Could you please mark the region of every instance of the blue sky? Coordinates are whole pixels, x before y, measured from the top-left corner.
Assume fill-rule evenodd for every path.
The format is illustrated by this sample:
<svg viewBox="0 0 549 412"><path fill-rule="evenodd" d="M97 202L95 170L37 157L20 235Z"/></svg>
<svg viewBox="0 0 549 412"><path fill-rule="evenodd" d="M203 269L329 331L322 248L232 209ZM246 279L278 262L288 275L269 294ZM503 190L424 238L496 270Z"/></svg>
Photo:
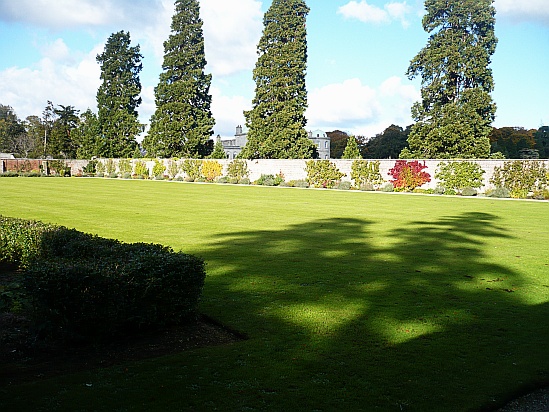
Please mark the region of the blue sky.
<svg viewBox="0 0 549 412"><path fill-rule="evenodd" d="M141 120L146 124L154 110L154 90L161 68L164 41L169 34L174 6L171 0L0 0L0 103L12 106L20 118L41 114L49 99L55 104L71 105L83 111L89 108L96 110L95 94L100 83L100 71L95 59L111 33L121 30L130 31L133 44L140 44L144 68L141 74L143 104L139 108ZM307 78L309 96L308 129L339 130L371 137L393 124L404 126L411 124L410 107L419 98L420 80L407 80L405 73L410 61L426 43L428 36L421 27L423 0L309 0L310 13L307 21L309 54ZM549 124L549 10L546 0L496 0L497 17L496 32L499 42L492 64L496 86L493 97L498 106L495 127L512 126L534 128ZM250 108L254 92L252 72L256 59L256 46L262 31L262 17L272 1L244 0L200 0L206 44L207 71L214 75L211 91L213 97L212 110L217 122L214 133L227 137L233 135L235 126L244 123L242 111Z"/></svg>

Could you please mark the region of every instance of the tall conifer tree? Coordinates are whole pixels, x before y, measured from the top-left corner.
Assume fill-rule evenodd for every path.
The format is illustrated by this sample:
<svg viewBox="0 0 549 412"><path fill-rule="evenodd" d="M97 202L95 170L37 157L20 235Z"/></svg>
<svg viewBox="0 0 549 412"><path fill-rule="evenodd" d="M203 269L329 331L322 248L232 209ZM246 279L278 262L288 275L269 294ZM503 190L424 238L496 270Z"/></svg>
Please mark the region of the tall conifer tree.
<svg viewBox="0 0 549 412"><path fill-rule="evenodd" d="M211 96L209 92L211 81L211 74L205 74L206 62L204 48L203 23L199 15L200 8L198 0L177 0L175 4L176 8L171 27L172 33L164 44L165 53L162 72L155 93L157 109L151 120L149 135L143 140L143 145L148 154L161 157L172 157L176 156L202 158L211 153L214 144L210 140L215 122L211 112Z"/></svg>
<svg viewBox="0 0 549 412"><path fill-rule="evenodd" d="M245 158L309 158L317 156L316 147L307 136L305 112L307 105L307 94L305 80L307 60L306 20L309 10L304 0L274 0L264 17L264 30L258 46L258 59L253 74L256 85L255 94L251 110L244 113L248 130L248 141L240 156Z"/></svg>
<svg viewBox="0 0 549 412"><path fill-rule="evenodd" d="M491 97L494 86L492 72L489 66L497 44L495 33L495 10L492 0L425 0L426 14L423 19L424 30L431 34L427 44L411 62L407 74L411 79L419 75L422 80L422 102L415 104L412 109L412 116L416 122L408 139L410 150L403 150L402 157L438 158L487 158L490 153L489 135L495 115L496 107Z"/></svg>
<svg viewBox="0 0 549 412"><path fill-rule="evenodd" d="M99 140L99 155L105 157L130 157L137 146L136 137L142 130L142 126L139 122L137 109L141 102L141 86L139 75L142 69L141 61L143 57L140 53L140 46L131 47L130 33L121 31L111 35L108 39L103 53L97 56L97 61L101 67L101 77L102 83L97 91L98 119L101 136Z"/></svg>

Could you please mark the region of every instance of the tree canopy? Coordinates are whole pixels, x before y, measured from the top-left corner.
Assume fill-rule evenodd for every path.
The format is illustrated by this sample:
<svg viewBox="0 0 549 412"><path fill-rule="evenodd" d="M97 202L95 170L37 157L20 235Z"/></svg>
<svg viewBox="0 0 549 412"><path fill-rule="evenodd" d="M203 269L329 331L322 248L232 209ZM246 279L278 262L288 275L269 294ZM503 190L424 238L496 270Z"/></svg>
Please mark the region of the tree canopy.
<svg viewBox="0 0 549 412"><path fill-rule="evenodd" d="M105 157L130 157L137 147L136 136L142 132L142 126L139 122L137 109L141 102L141 85L139 74L142 69L141 61L143 57L140 53L140 46L131 47L130 33L121 31L111 35L107 41L103 53L99 54L96 59L101 67L101 77L102 82L97 93L98 117L100 136L98 148L98 155Z"/></svg>
<svg viewBox="0 0 549 412"><path fill-rule="evenodd" d="M256 87L251 110L244 113L248 130L248 142L240 155L244 158L310 158L318 156L315 144L307 138L305 111L307 107L307 94L305 80L307 60L306 20L309 10L304 0L274 0L264 16L264 30L257 49L258 59L253 74Z"/></svg>
<svg viewBox="0 0 549 412"><path fill-rule="evenodd" d="M412 107L412 115L416 123L413 127L408 140L411 149L403 151L403 157L440 158L487 158L490 153L490 142L488 138L495 115L496 107L491 97L494 86L492 72L489 66L497 44L495 33L495 10L492 0L425 0L426 14L423 19L423 29L431 34L427 44L412 60L407 72L410 79L421 75L422 83L421 95L423 99Z"/></svg>
<svg viewBox="0 0 549 412"><path fill-rule="evenodd" d="M155 90L156 110L151 119L150 133L144 138L143 145L149 155L164 157L179 156L201 158L210 154L213 146L210 141L215 123L211 110L211 97L209 93L212 76L205 73L206 62L204 49L203 24L199 14L200 8L198 0L177 0L175 4L176 8L171 25L172 33L164 44L165 53L162 72L157 86Z"/></svg>
<svg viewBox="0 0 549 412"><path fill-rule="evenodd" d="M381 159L393 158L394 159L398 158L403 149L408 147L407 139L410 133L411 126L409 126L405 129L397 125L391 125L380 134L378 134L370 139L368 141L365 145L365 149L363 155L364 158Z"/></svg>

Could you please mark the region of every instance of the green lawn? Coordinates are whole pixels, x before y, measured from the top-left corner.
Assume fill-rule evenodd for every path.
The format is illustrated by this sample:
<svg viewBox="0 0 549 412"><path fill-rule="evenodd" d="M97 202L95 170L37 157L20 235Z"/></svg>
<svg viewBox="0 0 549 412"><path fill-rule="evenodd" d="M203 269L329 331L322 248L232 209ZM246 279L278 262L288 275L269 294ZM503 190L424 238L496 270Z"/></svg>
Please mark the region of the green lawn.
<svg viewBox="0 0 549 412"><path fill-rule="evenodd" d="M0 388L0 410L50 410L329 411L468 411L489 410L521 391L549 382L549 204L541 202L369 193L78 178L0 178L0 215L38 219L125 241L162 243L205 258L209 269L200 310L250 337L246 341L223 347L210 348L23 385Z"/></svg>

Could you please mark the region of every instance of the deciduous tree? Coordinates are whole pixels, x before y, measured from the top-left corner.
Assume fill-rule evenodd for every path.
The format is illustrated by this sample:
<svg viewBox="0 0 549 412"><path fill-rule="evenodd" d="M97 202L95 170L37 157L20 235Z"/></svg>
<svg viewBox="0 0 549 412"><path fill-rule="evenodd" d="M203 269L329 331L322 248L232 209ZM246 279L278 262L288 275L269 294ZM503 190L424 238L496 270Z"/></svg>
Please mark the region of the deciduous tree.
<svg viewBox="0 0 549 412"><path fill-rule="evenodd" d="M171 27L172 33L164 44L165 52L163 66L163 71L160 75L159 83L155 89L156 110L151 119L151 127L149 133L145 138L143 144L149 155L164 157L183 157L204 158L212 152L210 140L215 122L211 112L211 96L209 92L212 78L210 74L205 74L206 62L204 48L203 23L199 15L200 6L198 0L177 0L175 4L176 8Z"/></svg>
<svg viewBox="0 0 549 412"><path fill-rule="evenodd" d="M421 75L422 83L422 101L415 104L412 109L412 116L416 122L408 139L410 149L403 151L402 157L439 158L487 158L490 153L490 143L488 138L495 115L496 107L491 97L494 86L492 72L489 67L497 42L494 30L495 24L495 10L492 0L425 0L426 13L423 19L423 29L431 35L427 44L411 62L407 74L411 79Z"/></svg>
<svg viewBox="0 0 549 412"><path fill-rule="evenodd" d="M240 155L245 158L312 158L317 156L316 146L307 138L305 112L307 105L307 94L305 80L307 61L306 18L310 10L304 0L274 0L264 17L264 30L258 45L258 58L253 74L256 87L251 111L245 111L246 125L249 131L247 144Z"/></svg>

